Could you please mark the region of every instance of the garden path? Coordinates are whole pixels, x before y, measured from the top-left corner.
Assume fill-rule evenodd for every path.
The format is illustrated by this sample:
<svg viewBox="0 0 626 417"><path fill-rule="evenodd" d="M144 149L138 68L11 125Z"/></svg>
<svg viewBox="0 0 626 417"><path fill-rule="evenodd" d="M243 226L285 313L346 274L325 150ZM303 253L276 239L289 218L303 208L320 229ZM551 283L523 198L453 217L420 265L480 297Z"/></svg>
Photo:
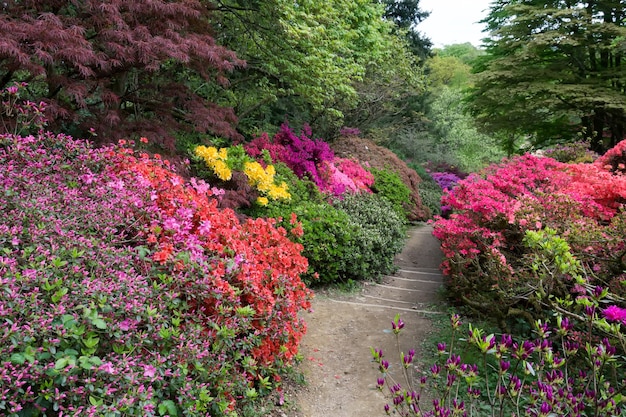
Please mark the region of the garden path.
<svg viewBox="0 0 626 417"><path fill-rule="evenodd" d="M400 342L403 352L413 347L418 353L431 328L430 316L441 313L437 310L442 277L438 267L442 257L437 239L432 236L432 228L426 224L410 228L404 250L394 259L398 270L393 276L386 276L381 283L369 283L356 293L344 294L318 292L312 304L312 312L304 314L309 328L301 346L303 361L299 367L306 380L306 384L288 397L288 405L278 415L285 417L373 417L384 416L383 406L385 402L383 395L376 387L378 372L371 358L370 347L382 348L386 358L391 364L390 373L400 372L399 356L391 329L391 321L398 312L406 324Z"/></svg>

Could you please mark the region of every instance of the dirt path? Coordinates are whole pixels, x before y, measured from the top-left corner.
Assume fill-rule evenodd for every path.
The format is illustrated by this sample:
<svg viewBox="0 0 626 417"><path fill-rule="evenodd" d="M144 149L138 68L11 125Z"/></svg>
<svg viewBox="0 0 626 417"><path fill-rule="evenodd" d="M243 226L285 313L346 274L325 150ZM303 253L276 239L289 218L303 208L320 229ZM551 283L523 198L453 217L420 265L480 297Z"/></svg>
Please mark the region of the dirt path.
<svg viewBox="0 0 626 417"><path fill-rule="evenodd" d="M393 336L390 331L392 318L399 312L406 324L402 348L405 352L410 348L418 349L430 330L430 315L438 314L433 306L438 300L437 293L442 281L438 268L441 257L438 241L432 235L430 226L419 226L409 230L409 238L402 253L397 256L395 262L399 269L395 275L386 277L381 284L371 283L354 295L332 295L318 292L313 303L313 311L305 316L309 328L300 348L304 358L300 368L308 384L298 389L294 396L291 417L373 417L384 416L383 406L385 401L382 395L376 388L377 371L371 360L370 347L382 348L391 364L391 372L400 371L398 355Z"/></svg>

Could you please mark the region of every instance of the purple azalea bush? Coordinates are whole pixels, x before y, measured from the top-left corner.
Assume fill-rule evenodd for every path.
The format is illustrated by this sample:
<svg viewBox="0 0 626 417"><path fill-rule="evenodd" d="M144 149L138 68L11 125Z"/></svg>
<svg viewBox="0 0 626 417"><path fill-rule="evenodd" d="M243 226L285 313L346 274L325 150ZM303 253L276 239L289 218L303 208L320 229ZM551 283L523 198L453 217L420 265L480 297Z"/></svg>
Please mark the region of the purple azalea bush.
<svg viewBox="0 0 626 417"><path fill-rule="evenodd" d="M451 190L462 178L455 174L450 172L434 172L429 174L443 190Z"/></svg>

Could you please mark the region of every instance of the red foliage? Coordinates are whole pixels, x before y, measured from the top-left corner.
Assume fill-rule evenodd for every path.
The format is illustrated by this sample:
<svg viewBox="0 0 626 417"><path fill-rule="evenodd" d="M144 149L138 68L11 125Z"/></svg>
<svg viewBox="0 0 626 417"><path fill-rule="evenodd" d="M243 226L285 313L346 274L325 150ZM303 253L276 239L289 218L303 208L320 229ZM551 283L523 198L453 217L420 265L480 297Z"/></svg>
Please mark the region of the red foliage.
<svg viewBox="0 0 626 417"><path fill-rule="evenodd" d="M89 0L79 2L28 0L4 4L0 17L0 88L16 81L28 81L33 101L47 101L46 115L53 127L68 126L84 130L94 127L100 135L115 139L140 132L151 139L172 147L172 129L192 128L234 138L238 136L232 126L236 120L233 111L208 102L177 81L174 75L184 70L214 82L225 83L224 73L244 64L233 52L216 44L208 24L209 9L206 3L198 1L115 1Z"/></svg>

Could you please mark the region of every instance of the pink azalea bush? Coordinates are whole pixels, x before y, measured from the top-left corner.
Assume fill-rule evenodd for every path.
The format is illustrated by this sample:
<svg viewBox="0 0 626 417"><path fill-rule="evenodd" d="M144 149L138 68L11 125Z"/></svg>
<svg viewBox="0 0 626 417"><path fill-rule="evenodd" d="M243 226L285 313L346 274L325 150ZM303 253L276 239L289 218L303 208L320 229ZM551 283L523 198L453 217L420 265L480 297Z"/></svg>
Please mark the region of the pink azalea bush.
<svg viewBox="0 0 626 417"><path fill-rule="evenodd" d="M534 294L539 286L546 291L545 296L562 297L577 289L575 282L567 273L557 270L546 280L531 266L538 253L555 252L556 248L549 245L532 250L522 244L527 231L551 228L570 245L574 256L591 275L591 284L606 285L618 295L624 295L626 288L623 283L626 278L623 255L626 249L623 205L626 200L626 177L619 170L619 159L626 142L622 142L606 156L591 164L564 164L552 159L526 155L489 167L482 176L473 175L462 181L452 190L444 194L441 204L450 206L453 212L448 219L438 218L434 223L434 234L440 241L445 257L442 266L447 278L447 287L453 300L497 319L505 327L508 319L516 315L530 319L543 317L543 306Z"/></svg>
<svg viewBox="0 0 626 417"><path fill-rule="evenodd" d="M319 169L322 181L322 191L339 198L345 193L356 194L362 192L372 193L370 188L374 183L374 175L370 172L364 169L359 162L353 159L335 157L332 161L323 161Z"/></svg>
<svg viewBox="0 0 626 417"><path fill-rule="evenodd" d="M43 132L36 136L3 135L0 139L0 277L0 414L11 416L36 415L228 415L263 391L279 388L279 371L293 361L306 326L296 314L309 306L310 294L298 276L307 270L307 261L301 254L302 247L289 241L284 229L276 228L271 220L255 219L240 224L232 210L218 210L209 185L193 179L188 183L169 169L167 161L123 147L93 150L83 141Z"/></svg>

